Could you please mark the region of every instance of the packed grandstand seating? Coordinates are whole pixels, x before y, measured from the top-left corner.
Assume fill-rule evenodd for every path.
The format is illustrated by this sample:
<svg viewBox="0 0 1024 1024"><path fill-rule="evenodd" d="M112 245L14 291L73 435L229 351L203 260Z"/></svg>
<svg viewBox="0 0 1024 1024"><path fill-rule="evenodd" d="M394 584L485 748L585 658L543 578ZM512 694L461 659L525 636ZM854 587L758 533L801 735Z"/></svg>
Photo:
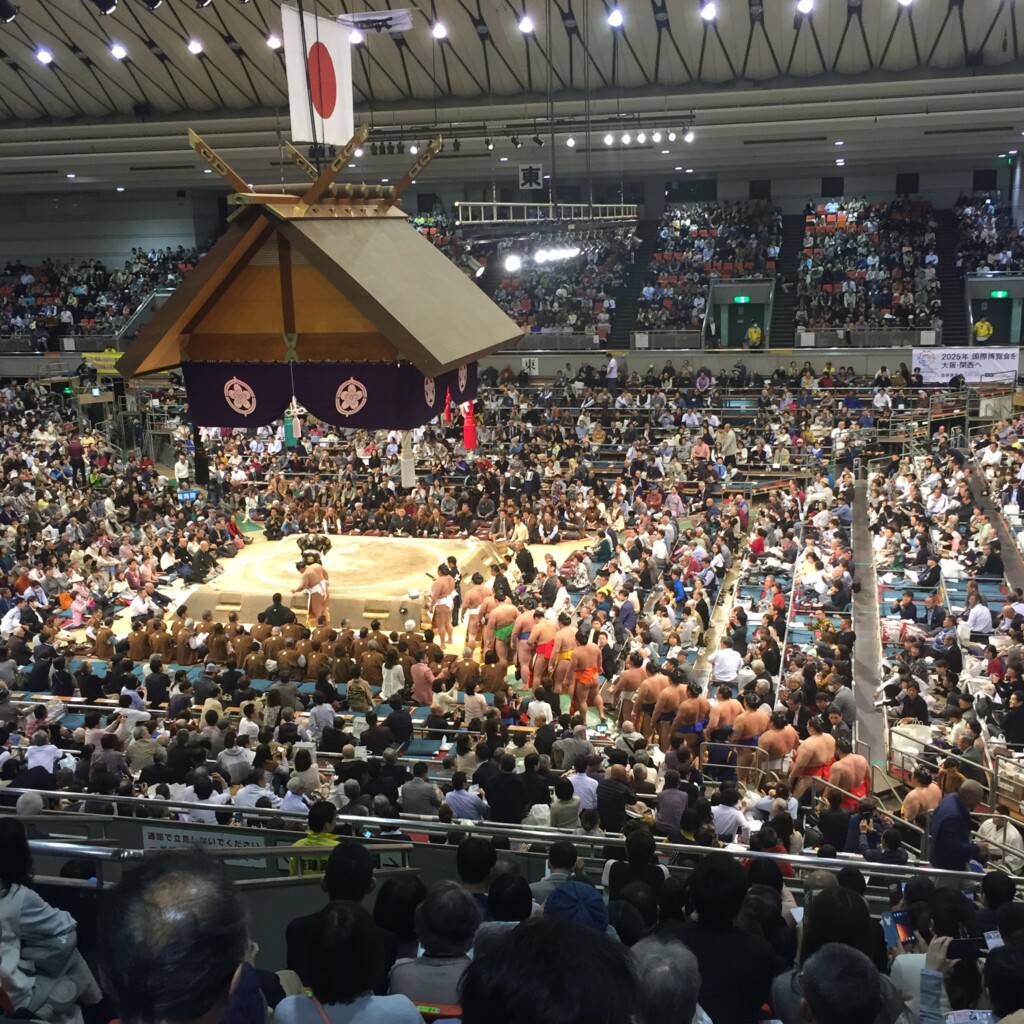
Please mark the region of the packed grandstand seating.
<svg viewBox="0 0 1024 1024"><path fill-rule="evenodd" d="M711 277L771 277L775 272L780 248L781 214L766 201L753 201L746 203L711 203L667 209L662 215L657 244L650 260L638 307L638 323L641 327L667 329L700 329Z"/></svg>
<svg viewBox="0 0 1024 1024"><path fill-rule="evenodd" d="M531 333L556 332L596 334L607 338L628 268L633 259L632 231L612 231L562 235L536 234L499 249L498 260L510 255L519 256L522 264L514 271L506 269L493 295L494 301L514 320Z"/></svg>
<svg viewBox="0 0 1024 1024"><path fill-rule="evenodd" d="M43 1020L184 1023L273 1010L283 1024L459 1019L474 1024L518 1024L551 1018L576 1024L753 1024L764 1017L821 1022L940 1022L945 1010L994 1011L1006 1021L1023 1006L1024 916L1015 895L1024 862L1014 750L1024 748L1024 595L1008 588L997 536L970 488L990 487L1011 527L1020 509L1024 416L996 423L966 450L962 392L896 363L864 378L828 359L782 362L766 377L738 363L713 375L697 356L652 364L630 357L574 359L550 379L490 368L482 371L474 449L466 450L464 410L413 432L417 485L402 488L397 434L338 431L297 416L290 448L284 425L201 431L211 479L192 496L198 468L175 379L142 385L176 448L162 464L69 431L53 384L7 383L0 391L5 446L0 525L0 920L15 920L14 897L36 884L21 931L5 930L0 1008ZM424 615L401 623L327 621L269 595L258 616L189 612L195 587L280 539L327 541L343 533L447 541L473 536L494 545L482 575L465 577L452 556L424 589ZM40 844L87 820L94 847L132 826L148 851L128 885L93 884L109 865ZM244 913L267 879L305 901L291 912ZM27 922L72 936L79 917L77 953L46 961ZM882 642L877 694L862 691L880 646L856 618L879 605ZM193 842L247 855L239 865L189 851L155 855L160 846ZM931 950L915 954L893 931L892 910ZM557 291L566 269L557 263L531 287ZM173 906L157 934L143 908ZM867 516L871 550L857 549L857 516ZM32 884L27 842L49 869ZM446 247L448 224L420 224ZM886 735L884 750L869 747L867 726ZM865 496L856 498L859 467L869 467ZM973 943L955 958L946 941Z"/></svg>
<svg viewBox="0 0 1024 1024"><path fill-rule="evenodd" d="M158 288L176 286L194 265L201 253L180 246L173 250L169 248L134 249L122 268L111 272L98 260L83 260L76 263L47 260L39 267L29 267L19 260L7 261L0 276L0 336L31 336L43 341L61 334L96 334L117 333L147 294Z"/></svg>
<svg viewBox="0 0 1024 1024"><path fill-rule="evenodd" d="M796 289L798 303L795 325L819 330L828 327L865 330L874 327L933 327L942 309L937 275L936 228L931 202L903 199L884 204L852 200L833 200L808 208Z"/></svg>
<svg viewBox="0 0 1024 1024"><path fill-rule="evenodd" d="M981 195L972 197L961 196L953 209L958 219L957 264L966 273L980 273L992 271L1024 273L1024 244L1008 210L998 197Z"/></svg>

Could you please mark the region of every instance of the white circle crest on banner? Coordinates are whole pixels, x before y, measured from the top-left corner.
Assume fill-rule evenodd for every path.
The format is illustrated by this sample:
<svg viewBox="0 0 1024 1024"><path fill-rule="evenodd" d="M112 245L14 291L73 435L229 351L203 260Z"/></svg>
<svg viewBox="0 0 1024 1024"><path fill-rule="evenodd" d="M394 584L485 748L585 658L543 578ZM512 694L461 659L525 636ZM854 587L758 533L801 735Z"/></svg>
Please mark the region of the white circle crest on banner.
<svg viewBox="0 0 1024 1024"><path fill-rule="evenodd" d="M363 409L367 402L368 392L365 385L354 378L349 378L340 385L336 393L335 405L339 414L346 417L354 415Z"/></svg>
<svg viewBox="0 0 1024 1024"><path fill-rule="evenodd" d="M249 384L237 377L233 377L224 385L224 398L230 409L241 416L249 416L255 411L257 402L254 390Z"/></svg>

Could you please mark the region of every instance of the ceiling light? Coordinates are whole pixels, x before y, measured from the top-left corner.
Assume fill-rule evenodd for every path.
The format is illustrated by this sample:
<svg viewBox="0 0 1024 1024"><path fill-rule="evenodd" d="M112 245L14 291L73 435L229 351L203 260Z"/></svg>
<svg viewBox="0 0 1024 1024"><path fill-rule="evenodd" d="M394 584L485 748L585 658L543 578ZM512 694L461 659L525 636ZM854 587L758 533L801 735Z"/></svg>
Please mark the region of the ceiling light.
<svg viewBox="0 0 1024 1024"><path fill-rule="evenodd" d="M576 144L574 137L570 136L566 141L566 146L569 148L574 148Z"/></svg>
<svg viewBox="0 0 1024 1024"><path fill-rule="evenodd" d="M846 165L845 164L845 160L842 158L837 158L835 162L837 166L841 167Z"/></svg>
<svg viewBox="0 0 1024 1024"><path fill-rule="evenodd" d="M124 186L117 186L116 189L117 192L122 193L126 190Z"/></svg>
<svg viewBox="0 0 1024 1024"><path fill-rule="evenodd" d="M904 7L909 7L914 0L898 0L899 4Z"/></svg>
<svg viewBox="0 0 1024 1024"><path fill-rule="evenodd" d="M440 40L446 39L447 31L443 22L438 21L433 24L432 29L432 34L435 39Z"/></svg>
<svg viewBox="0 0 1024 1024"><path fill-rule="evenodd" d="M604 144L607 146L611 146L614 142L613 134L609 133L604 136Z"/></svg>
<svg viewBox="0 0 1024 1024"><path fill-rule="evenodd" d="M662 134L659 130L652 133L651 139L652 137L652 142L656 143L660 143L662 138Z"/></svg>
<svg viewBox="0 0 1024 1024"><path fill-rule="evenodd" d="M510 141L514 148L520 149L522 145L521 142L517 136L511 136Z"/></svg>
<svg viewBox="0 0 1024 1024"><path fill-rule="evenodd" d="M629 145L631 142L631 137L628 132L623 134L621 137L621 141L623 145Z"/></svg>
<svg viewBox="0 0 1024 1024"><path fill-rule="evenodd" d="M280 49L282 45L282 39L277 35L273 33L266 36L266 43L269 48L276 51Z"/></svg>
<svg viewBox="0 0 1024 1024"><path fill-rule="evenodd" d="M203 53L203 43L197 39L190 39L187 44L187 48L190 53L197 56Z"/></svg>
<svg viewBox="0 0 1024 1024"><path fill-rule="evenodd" d="M504 262L504 269L509 272L513 272L517 271L521 268L522 262L521 258L517 255L511 254L506 256Z"/></svg>
<svg viewBox="0 0 1024 1024"><path fill-rule="evenodd" d="M349 35L349 42L353 45L358 45L364 42L364 37L362 32L356 28L351 28Z"/></svg>
<svg viewBox="0 0 1024 1024"><path fill-rule="evenodd" d="M528 34L534 32L534 23L528 14L524 13L518 23L518 27L521 33Z"/></svg>
<svg viewBox="0 0 1024 1024"><path fill-rule="evenodd" d="M10 0L0 0L0 23L10 23L17 15L20 9Z"/></svg>
<svg viewBox="0 0 1024 1024"><path fill-rule="evenodd" d="M645 133L641 131L637 134L636 139L637 143L643 145L646 141L647 137Z"/></svg>
<svg viewBox="0 0 1024 1024"><path fill-rule="evenodd" d="M357 158L362 157L364 152L362 148L356 148L353 155Z"/></svg>
<svg viewBox="0 0 1024 1024"><path fill-rule="evenodd" d="M162 4L163 0L141 0L144 4L151 12L157 10Z"/></svg>
<svg viewBox="0 0 1024 1024"><path fill-rule="evenodd" d="M417 155L419 151L418 144L412 143L409 148L410 154L413 155ZM359 150L356 154L358 155Z"/></svg>
<svg viewBox="0 0 1024 1024"><path fill-rule="evenodd" d="M117 0L91 0L101 15L108 15L114 12L117 7Z"/></svg>
<svg viewBox="0 0 1024 1024"><path fill-rule="evenodd" d="M385 177L381 179L381 183L385 184L389 183L389 178Z"/></svg>
<svg viewBox="0 0 1024 1024"><path fill-rule="evenodd" d="M357 164L353 163L349 163L348 166L350 168L355 168Z"/></svg>
<svg viewBox="0 0 1024 1024"><path fill-rule="evenodd" d="M706 21L714 21L717 15L717 9L715 0L702 0L700 10L701 17Z"/></svg>
<svg viewBox="0 0 1024 1024"><path fill-rule="evenodd" d="M54 59L52 52L44 48L39 48L36 52L36 57L39 62L45 65L49 65Z"/></svg>
<svg viewBox="0 0 1024 1024"><path fill-rule="evenodd" d="M196 9L203 9L209 6L212 2L212 0L196 0Z"/></svg>
<svg viewBox="0 0 1024 1024"><path fill-rule="evenodd" d="M1002 159L1006 158L1007 154L1005 153L1001 153L997 155L997 158Z"/></svg>
<svg viewBox="0 0 1024 1024"><path fill-rule="evenodd" d="M678 172L683 170L682 166L677 166L676 168L675 166L675 171L677 171Z"/></svg>
<svg viewBox="0 0 1024 1024"><path fill-rule="evenodd" d="M116 42L111 44L110 51L113 57L118 60L124 60L127 56L127 49L121 44Z"/></svg>
<svg viewBox="0 0 1024 1024"><path fill-rule="evenodd" d="M684 141L687 143L692 143L695 138L695 132L691 129L687 129L683 136Z"/></svg>
<svg viewBox="0 0 1024 1024"><path fill-rule="evenodd" d="M615 28L621 28L624 22L624 18L621 9L617 7L613 7L607 14L607 22L610 27Z"/></svg>
<svg viewBox="0 0 1024 1024"><path fill-rule="evenodd" d="M493 151L494 147L494 143L492 139L487 138L484 140L485 148L489 151Z"/></svg>
<svg viewBox="0 0 1024 1024"><path fill-rule="evenodd" d="M685 173L690 174L694 173L694 169L692 168L687 168L685 172Z"/></svg>
<svg viewBox="0 0 1024 1024"><path fill-rule="evenodd" d="M1008 155L1012 156L1016 156L1018 154L1018 150L1014 149L1010 149L1012 150L1008 150Z"/></svg>
<svg viewBox="0 0 1024 1024"><path fill-rule="evenodd" d="M805 15L810 14L813 10L814 4L814 0L798 0L797 7L798 12Z"/></svg>
<svg viewBox="0 0 1024 1024"><path fill-rule="evenodd" d="M76 178L76 174L72 172L68 172L66 175L67 180L68 179L74 179Z"/></svg>
<svg viewBox="0 0 1024 1024"><path fill-rule="evenodd" d="M205 168L204 171L205 174L212 174L213 172L211 168Z"/></svg>
<svg viewBox="0 0 1024 1024"><path fill-rule="evenodd" d="M539 134L535 134L531 140L537 147L543 148L545 144L544 140Z"/></svg>
<svg viewBox="0 0 1024 1024"><path fill-rule="evenodd" d="M676 133L673 131L669 131L667 137L669 142L674 142L676 139Z"/></svg>
<svg viewBox="0 0 1024 1024"><path fill-rule="evenodd" d="M499 158L499 162L508 162L508 158L509 157L503 156Z"/></svg>
<svg viewBox="0 0 1024 1024"><path fill-rule="evenodd" d="M667 149L664 149L660 151L662 155L668 155L671 151Z"/></svg>

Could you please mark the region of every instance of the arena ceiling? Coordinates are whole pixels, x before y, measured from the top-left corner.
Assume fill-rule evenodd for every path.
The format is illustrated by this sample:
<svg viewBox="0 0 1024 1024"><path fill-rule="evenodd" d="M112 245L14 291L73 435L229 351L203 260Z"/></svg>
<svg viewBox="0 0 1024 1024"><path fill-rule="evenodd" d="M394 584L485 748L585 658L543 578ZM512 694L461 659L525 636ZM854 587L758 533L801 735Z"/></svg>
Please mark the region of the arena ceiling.
<svg viewBox="0 0 1024 1024"><path fill-rule="evenodd" d="M400 36L371 33L355 50L353 65L358 120L371 120L380 138L411 143L438 124L447 138L460 137L461 154L448 149L432 172L458 181L500 171L501 156L517 162L510 136L521 136L526 156L534 133L557 148L561 166L585 159L592 174L733 166L818 169L834 163L830 145L842 139L851 162L858 145L863 167L896 158L989 161L1020 137L1023 27L1011 0L815 0L812 14L798 14L794 0L718 0L715 20L702 19L699 0L622 0L622 27L608 26L612 0L429 0L414 9L413 29ZM152 0L124 0L106 17L98 11L112 0L20 0L18 17L0 27L0 179L21 188L47 187L47 177L75 162L78 186L146 173L146 184L210 184L182 144L185 125L194 125L256 182L273 181L281 173L280 141L289 137L283 52L266 44L280 33L280 5L274 0L215 0L202 7L189 0L167 0L151 11ZM637 131L682 131L692 124L696 142L637 146ZM388 7L380 0L357 4L311 0L306 6L328 16ZM396 155L351 169L356 177L388 176L411 162ZM517 27L525 11L536 25L529 34ZM444 23L446 38L437 41L430 28ZM631 132L631 149L620 144L621 133ZM578 141L573 151L563 147L570 134ZM41 49L53 56L46 65L37 58Z"/></svg>

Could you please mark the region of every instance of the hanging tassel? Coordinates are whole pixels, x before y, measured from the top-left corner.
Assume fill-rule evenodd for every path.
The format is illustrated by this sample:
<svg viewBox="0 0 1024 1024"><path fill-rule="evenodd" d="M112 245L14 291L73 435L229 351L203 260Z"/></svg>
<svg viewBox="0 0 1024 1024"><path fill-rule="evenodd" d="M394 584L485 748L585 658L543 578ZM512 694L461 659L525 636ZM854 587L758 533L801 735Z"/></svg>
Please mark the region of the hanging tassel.
<svg viewBox="0 0 1024 1024"><path fill-rule="evenodd" d="M474 401L469 401L465 412L463 428L464 442L464 446L467 451L473 451L477 446L477 441L474 408Z"/></svg>

